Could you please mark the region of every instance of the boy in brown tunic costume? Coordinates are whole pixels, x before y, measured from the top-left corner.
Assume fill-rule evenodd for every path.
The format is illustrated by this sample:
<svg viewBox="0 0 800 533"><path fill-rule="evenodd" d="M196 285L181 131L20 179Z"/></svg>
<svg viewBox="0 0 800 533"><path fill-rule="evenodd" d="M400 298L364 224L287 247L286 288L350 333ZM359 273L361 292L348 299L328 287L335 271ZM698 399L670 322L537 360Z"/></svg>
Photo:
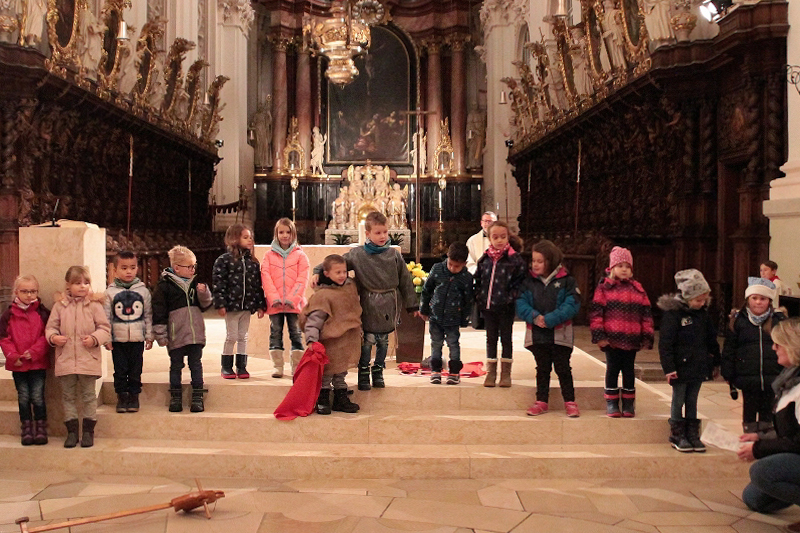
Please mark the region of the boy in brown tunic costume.
<svg viewBox="0 0 800 533"><path fill-rule="evenodd" d="M348 370L356 361L360 354L362 339L361 314L362 310L356 285L348 276L346 260L341 256L334 254L326 257L323 263L323 274L320 278L318 287L301 314L300 323L304 330L306 343L319 342L324 345L329 361L324 368L321 387L316 406L316 412L324 415L331 414L331 410L352 413L359 411L359 406L349 401L347 386L345 379ZM332 406L330 400L330 389L334 389L334 398Z"/></svg>

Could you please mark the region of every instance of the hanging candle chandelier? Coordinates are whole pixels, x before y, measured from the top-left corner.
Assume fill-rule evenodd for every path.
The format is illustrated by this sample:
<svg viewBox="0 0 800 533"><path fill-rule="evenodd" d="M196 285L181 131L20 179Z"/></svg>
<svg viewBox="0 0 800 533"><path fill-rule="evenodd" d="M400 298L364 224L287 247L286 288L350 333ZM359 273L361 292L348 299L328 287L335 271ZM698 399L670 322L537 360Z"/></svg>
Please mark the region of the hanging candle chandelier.
<svg viewBox="0 0 800 533"><path fill-rule="evenodd" d="M371 40L370 26L382 21L384 17L384 8L379 0L333 0L329 17L325 18L308 17L304 22L303 33L309 47L316 53L327 57L329 61L325 74L332 83L342 86L349 84L359 73L354 61L355 58L367 51Z"/></svg>

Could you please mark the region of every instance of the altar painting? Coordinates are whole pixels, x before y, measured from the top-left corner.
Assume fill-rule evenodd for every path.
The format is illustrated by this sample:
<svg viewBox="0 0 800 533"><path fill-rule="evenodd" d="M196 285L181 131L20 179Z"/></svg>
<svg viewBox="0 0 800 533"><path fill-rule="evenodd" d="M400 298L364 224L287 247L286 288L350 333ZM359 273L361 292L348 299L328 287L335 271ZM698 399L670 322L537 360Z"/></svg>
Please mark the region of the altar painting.
<svg viewBox="0 0 800 533"><path fill-rule="evenodd" d="M405 45L400 37L386 27L372 27L372 42L368 53L354 61L360 73L349 85L342 87L327 83L327 129L329 136L326 158L328 163L335 164L363 163L366 159L378 163L409 164L410 118L402 112L411 109L411 61Z"/></svg>

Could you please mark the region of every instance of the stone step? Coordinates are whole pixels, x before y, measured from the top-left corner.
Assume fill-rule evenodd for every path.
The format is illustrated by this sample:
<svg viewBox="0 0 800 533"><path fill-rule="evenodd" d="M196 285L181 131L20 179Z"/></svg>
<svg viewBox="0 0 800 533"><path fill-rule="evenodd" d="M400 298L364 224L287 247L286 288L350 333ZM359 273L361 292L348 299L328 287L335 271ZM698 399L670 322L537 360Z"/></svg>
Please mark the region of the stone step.
<svg viewBox="0 0 800 533"><path fill-rule="evenodd" d="M337 412L329 416L313 415L291 421L279 421L270 413L252 409L229 412L214 411L170 413L165 408L146 405L137 413L116 414L113 404L98 408L98 424L96 430L98 438L130 438L180 441L185 440L261 442L278 443L403 444L425 443L430 444L500 445L505 444L617 444L622 440L631 444L664 443L668 433L666 417L643 414L633 419L610 419L601 411L583 411L580 418L570 419L557 411L531 418L522 411L453 410L343 414ZM19 422L16 403L0 402L0 434L19 435ZM49 433L59 437L65 434L63 423L53 421Z"/></svg>
<svg viewBox="0 0 800 533"><path fill-rule="evenodd" d="M735 460L733 453L711 450L703 454L685 454L675 451L666 444L560 445L490 445L289 443L279 446L237 441L169 441L99 438L93 448L64 449L57 440L45 446L21 447L16 437L0 436L4 467L13 470L59 471L80 474L136 475L145 472L152 476L191 477L202 471L204 477L221 477L283 479L470 478L484 479L499 478L661 478L666 479L726 477L746 478L749 465Z"/></svg>

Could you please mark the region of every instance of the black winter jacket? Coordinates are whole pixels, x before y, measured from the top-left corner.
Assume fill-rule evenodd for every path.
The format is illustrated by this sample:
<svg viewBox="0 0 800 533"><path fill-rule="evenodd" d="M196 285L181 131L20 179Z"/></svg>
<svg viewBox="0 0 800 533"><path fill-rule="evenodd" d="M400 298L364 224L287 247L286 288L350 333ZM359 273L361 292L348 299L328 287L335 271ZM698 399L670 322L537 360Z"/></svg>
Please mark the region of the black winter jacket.
<svg viewBox="0 0 800 533"><path fill-rule="evenodd" d="M522 284L526 277L526 266L525 261L520 254L509 248L495 263L489 255L485 253L478 261L474 276L475 282L476 303L481 311L494 309L503 306L514 305L521 289Z"/></svg>
<svg viewBox="0 0 800 533"><path fill-rule="evenodd" d="M761 327L754 325L749 319L746 310L741 310L735 314L730 327L726 329L724 347L722 353L722 375L724 379L743 390L770 390L773 381L782 372L783 368L777 361L777 355L772 348L772 340L770 334ZM780 312L776 312L765 322L774 327L786 317Z"/></svg>
<svg viewBox="0 0 800 533"><path fill-rule="evenodd" d="M777 387L773 418L775 433L775 438L764 437L755 442L752 449L754 457L758 459L771 455L781 453L793 453L800 454L800 427L798 411L800 404L800 367L791 367L785 369L781 375L776 379L776 383L781 383Z"/></svg>
<svg viewBox="0 0 800 533"><path fill-rule="evenodd" d="M433 266L424 285L421 295L421 302L420 311L423 315L430 316L431 320L442 326L460 326L464 327L468 325L473 303L473 277L466 268L455 274L449 271L446 260Z"/></svg>
<svg viewBox="0 0 800 533"><path fill-rule="evenodd" d="M660 296L657 306L664 311L660 328L659 351L662 368L666 375L677 371L677 382L690 382L703 381L711 377L713 368L720 365L720 349L717 340L716 328L708 311L708 305L695 311L673 294Z"/></svg>
<svg viewBox="0 0 800 533"><path fill-rule="evenodd" d="M216 259L212 272L212 290L215 309L224 308L228 311L248 311L252 314L260 310L266 310L266 302L262 286L260 264L251 254L249 250L243 250L241 256L238 260L230 253L224 253Z"/></svg>

